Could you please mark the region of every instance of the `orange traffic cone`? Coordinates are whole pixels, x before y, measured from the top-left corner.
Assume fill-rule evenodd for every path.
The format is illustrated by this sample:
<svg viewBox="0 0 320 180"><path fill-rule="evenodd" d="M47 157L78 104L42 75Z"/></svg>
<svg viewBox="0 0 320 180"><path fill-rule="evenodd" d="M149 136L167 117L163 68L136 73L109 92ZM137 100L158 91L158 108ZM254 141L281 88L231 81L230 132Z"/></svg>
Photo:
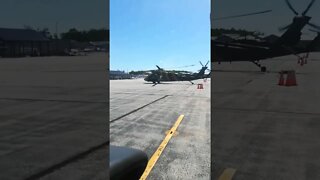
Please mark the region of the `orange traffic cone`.
<svg viewBox="0 0 320 180"><path fill-rule="evenodd" d="M295 71L288 71L288 73L286 81L285 86L296 86L297 84L296 80Z"/></svg>
<svg viewBox="0 0 320 180"><path fill-rule="evenodd" d="M280 77L279 80L278 85L283 86L284 84L284 72L282 71L280 72L278 73L280 73Z"/></svg>
<svg viewBox="0 0 320 180"><path fill-rule="evenodd" d="M197 89L203 89L203 84L198 84Z"/></svg>

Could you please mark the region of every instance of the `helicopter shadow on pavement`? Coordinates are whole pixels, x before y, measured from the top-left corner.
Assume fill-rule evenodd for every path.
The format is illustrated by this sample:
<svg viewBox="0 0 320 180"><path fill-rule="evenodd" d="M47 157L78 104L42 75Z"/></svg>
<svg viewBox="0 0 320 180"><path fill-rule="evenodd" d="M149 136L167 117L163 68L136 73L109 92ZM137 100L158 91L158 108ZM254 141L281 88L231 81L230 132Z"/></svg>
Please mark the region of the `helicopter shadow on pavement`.
<svg viewBox="0 0 320 180"><path fill-rule="evenodd" d="M156 83L157 84L151 83L146 83L148 82L144 83L144 84L148 84L152 85L152 87L156 86L157 85L167 85L165 86L170 85L187 85L185 83L181 84L172 82L161 82L160 84ZM187 83L190 85L194 85L196 84Z"/></svg>
<svg viewBox="0 0 320 180"><path fill-rule="evenodd" d="M275 71L271 71L263 72L252 70L213 70L213 72L222 72L237 73L245 73L258 74L273 73L275 73Z"/></svg>

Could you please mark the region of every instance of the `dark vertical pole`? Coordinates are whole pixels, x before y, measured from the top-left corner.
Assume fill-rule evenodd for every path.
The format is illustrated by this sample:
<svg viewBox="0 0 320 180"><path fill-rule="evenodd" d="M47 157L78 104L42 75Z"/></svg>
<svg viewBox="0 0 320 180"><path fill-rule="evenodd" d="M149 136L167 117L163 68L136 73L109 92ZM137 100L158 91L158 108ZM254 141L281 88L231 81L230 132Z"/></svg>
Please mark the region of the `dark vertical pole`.
<svg viewBox="0 0 320 180"><path fill-rule="evenodd" d="M34 56L34 41L31 41L31 56Z"/></svg>
<svg viewBox="0 0 320 180"><path fill-rule="evenodd" d="M46 43L47 47L47 55L51 55L50 54L49 41Z"/></svg>
<svg viewBox="0 0 320 180"><path fill-rule="evenodd" d="M16 56L16 43L18 42L13 42L13 56Z"/></svg>
<svg viewBox="0 0 320 180"><path fill-rule="evenodd" d="M42 54L42 44L40 40L38 43L39 50L39 54L37 55L41 56Z"/></svg>
<svg viewBox="0 0 320 180"><path fill-rule="evenodd" d="M22 54L24 57L25 53L25 44L26 43L22 42Z"/></svg>

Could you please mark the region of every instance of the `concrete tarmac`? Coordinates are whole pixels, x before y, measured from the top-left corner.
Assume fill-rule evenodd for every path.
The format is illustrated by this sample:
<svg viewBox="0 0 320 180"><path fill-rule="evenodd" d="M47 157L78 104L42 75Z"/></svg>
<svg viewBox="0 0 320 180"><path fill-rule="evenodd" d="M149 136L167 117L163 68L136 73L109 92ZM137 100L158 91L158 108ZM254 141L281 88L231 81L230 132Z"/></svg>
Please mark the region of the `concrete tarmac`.
<svg viewBox="0 0 320 180"><path fill-rule="evenodd" d="M193 82L196 83L203 83L205 89L197 89L197 85L193 85L189 82L164 82L155 86L151 83L147 83L142 79L134 80L110 80L110 141L111 145L130 147L144 151L150 158L156 150L165 137L168 130L173 126L177 119L181 114L185 115L175 134L171 139L158 160L147 179L155 179L159 180L166 179L181 179L185 180L192 179L210 179L210 80L204 83L202 79Z"/></svg>
<svg viewBox="0 0 320 180"><path fill-rule="evenodd" d="M320 146L319 142L320 134L320 113L319 109L320 105L320 53L312 53L310 57L307 65L301 66L297 64L297 58L294 56L287 56L260 62L268 68L269 72L265 73L259 72L259 68L252 63L248 62L235 62L231 64L227 63L218 64L214 63L213 84L212 109L213 117L212 121L213 125L212 134L214 167L213 178L218 179L229 168L235 169L235 173L232 180L267 180L271 179L284 180L307 180L320 179ZM278 72L282 70L296 70L297 86L288 87L284 86L278 86L279 76Z"/></svg>
<svg viewBox="0 0 320 180"><path fill-rule="evenodd" d="M37 57L15 58L0 58L0 130L0 179L11 180L28 179L107 179L106 161L107 139L106 131L107 110L107 82L106 73L108 57L106 53L98 53L85 56L63 57ZM93 161L93 159L105 159L98 161ZM83 162L88 163L84 167Z"/></svg>

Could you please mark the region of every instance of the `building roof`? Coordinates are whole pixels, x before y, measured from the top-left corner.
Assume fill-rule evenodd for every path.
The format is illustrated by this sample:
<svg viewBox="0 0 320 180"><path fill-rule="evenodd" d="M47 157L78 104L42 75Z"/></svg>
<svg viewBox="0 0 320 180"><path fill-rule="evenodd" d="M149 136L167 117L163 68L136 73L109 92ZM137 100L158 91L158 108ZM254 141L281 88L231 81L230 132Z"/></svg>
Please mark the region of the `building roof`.
<svg viewBox="0 0 320 180"><path fill-rule="evenodd" d="M26 29L16 29L4 28L0 28L0 39L6 41L48 41L48 38L47 38L41 33L34 30Z"/></svg>
<svg viewBox="0 0 320 180"><path fill-rule="evenodd" d="M94 41L89 43L92 45L95 46L106 46L108 43L108 41Z"/></svg>
<svg viewBox="0 0 320 180"><path fill-rule="evenodd" d="M125 72L126 71L114 70L110 70L110 74L120 75L125 74L129 74Z"/></svg>

